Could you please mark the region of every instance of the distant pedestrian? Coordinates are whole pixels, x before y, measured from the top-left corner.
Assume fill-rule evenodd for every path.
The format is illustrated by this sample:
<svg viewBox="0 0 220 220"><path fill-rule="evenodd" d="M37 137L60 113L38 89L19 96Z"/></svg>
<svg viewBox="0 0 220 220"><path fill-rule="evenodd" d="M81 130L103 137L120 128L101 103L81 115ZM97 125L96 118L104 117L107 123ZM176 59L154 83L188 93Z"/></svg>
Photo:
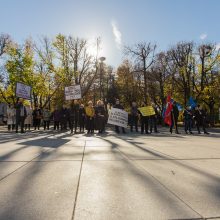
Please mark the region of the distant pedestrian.
<svg viewBox="0 0 220 220"><path fill-rule="evenodd" d="M199 134L201 134L200 129L200 127L202 127L204 134L209 134L206 129L206 119L207 115L206 113L200 105L199 104L196 108L195 106L194 118L198 133Z"/></svg>
<svg viewBox="0 0 220 220"><path fill-rule="evenodd" d="M84 134L85 123L85 119L86 115L84 105L82 104L80 104L79 111L79 121L80 133L83 132Z"/></svg>
<svg viewBox="0 0 220 220"><path fill-rule="evenodd" d="M178 123L179 111L175 101L174 101L172 105L171 116L171 121L172 123L170 127L170 132L172 135L173 127L175 128L175 133L178 134L179 134L178 127Z"/></svg>
<svg viewBox="0 0 220 220"><path fill-rule="evenodd" d="M52 115L54 123L54 130L59 130L60 122L60 112L57 106L56 106L54 111Z"/></svg>
<svg viewBox="0 0 220 220"><path fill-rule="evenodd" d="M25 123L24 121L25 125L25 130L29 130L29 132L32 124L33 119L31 118L33 118L32 113L33 113L32 109L30 105L27 105L26 107L27 117L25 119Z"/></svg>
<svg viewBox="0 0 220 220"><path fill-rule="evenodd" d="M61 108L60 114L60 118L61 130L64 131L62 130L67 130L67 122L68 122L70 118L69 114L69 110L67 109L66 105L62 105L64 106Z"/></svg>
<svg viewBox="0 0 220 220"><path fill-rule="evenodd" d="M105 131L106 117L106 113L107 115L104 104L102 100L100 100L97 102L97 106L95 108L95 124L96 128L100 134L104 132Z"/></svg>
<svg viewBox="0 0 220 220"><path fill-rule="evenodd" d="M38 129L39 130L40 130L41 120L43 116L42 110L40 109L38 105L37 105L33 111L32 116L33 114L33 122L34 130Z"/></svg>
<svg viewBox="0 0 220 220"><path fill-rule="evenodd" d="M141 134L145 134L143 133L148 134L149 134L149 130L148 132L149 126L149 116L142 115L140 111L141 119L140 117L141 121ZM146 107L147 106L145 102L142 102L141 107Z"/></svg>

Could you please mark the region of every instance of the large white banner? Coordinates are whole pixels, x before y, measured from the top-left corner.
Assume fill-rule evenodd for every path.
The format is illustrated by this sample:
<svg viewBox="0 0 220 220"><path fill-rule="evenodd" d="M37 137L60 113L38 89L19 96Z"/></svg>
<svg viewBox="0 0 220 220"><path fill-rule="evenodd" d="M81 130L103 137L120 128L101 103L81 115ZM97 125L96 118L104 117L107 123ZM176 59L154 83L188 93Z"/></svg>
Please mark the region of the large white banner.
<svg viewBox="0 0 220 220"><path fill-rule="evenodd" d="M17 82L16 85L16 95L18 98L31 99L31 86L29 86L19 82Z"/></svg>
<svg viewBox="0 0 220 220"><path fill-rule="evenodd" d="M114 125L115 125L126 128L128 123L128 113L126 111L119 109L115 108L111 108L111 110L109 112L108 123Z"/></svg>
<svg viewBox="0 0 220 220"><path fill-rule="evenodd" d="M81 99L82 95L81 94L81 89L80 85L77 85L73 86L65 87L65 99L68 100Z"/></svg>

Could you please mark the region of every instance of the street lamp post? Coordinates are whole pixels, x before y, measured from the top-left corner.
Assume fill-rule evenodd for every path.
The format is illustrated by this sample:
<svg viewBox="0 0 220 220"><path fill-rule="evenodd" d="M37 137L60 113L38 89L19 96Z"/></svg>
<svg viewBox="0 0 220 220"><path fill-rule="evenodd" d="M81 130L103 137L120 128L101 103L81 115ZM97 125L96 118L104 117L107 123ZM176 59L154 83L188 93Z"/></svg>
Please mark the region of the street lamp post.
<svg viewBox="0 0 220 220"><path fill-rule="evenodd" d="M103 81L102 83L103 79L102 80L103 76L103 70L104 72L103 66L103 62L107 59L105 57L101 57L99 58L100 62L100 72L99 83L100 89L99 87L100 91L99 90L100 94L100 99L104 98L103 97Z"/></svg>

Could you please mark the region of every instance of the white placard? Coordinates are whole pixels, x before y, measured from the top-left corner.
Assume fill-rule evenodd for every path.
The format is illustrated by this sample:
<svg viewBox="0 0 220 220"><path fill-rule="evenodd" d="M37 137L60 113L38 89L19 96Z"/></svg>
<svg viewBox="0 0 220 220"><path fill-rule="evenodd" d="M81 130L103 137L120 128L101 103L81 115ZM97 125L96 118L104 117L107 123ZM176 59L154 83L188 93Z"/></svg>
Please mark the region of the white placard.
<svg viewBox="0 0 220 220"><path fill-rule="evenodd" d="M31 99L31 86L29 86L19 82L17 82L16 85L16 95L18 98Z"/></svg>
<svg viewBox="0 0 220 220"><path fill-rule="evenodd" d="M65 99L68 100L81 99L82 95L81 94L81 89L80 85L77 85L73 86L65 87Z"/></svg>
<svg viewBox="0 0 220 220"><path fill-rule="evenodd" d="M115 125L126 128L128 123L128 113L126 111L119 109L115 108L111 108L111 110L109 112L108 123L114 125Z"/></svg>

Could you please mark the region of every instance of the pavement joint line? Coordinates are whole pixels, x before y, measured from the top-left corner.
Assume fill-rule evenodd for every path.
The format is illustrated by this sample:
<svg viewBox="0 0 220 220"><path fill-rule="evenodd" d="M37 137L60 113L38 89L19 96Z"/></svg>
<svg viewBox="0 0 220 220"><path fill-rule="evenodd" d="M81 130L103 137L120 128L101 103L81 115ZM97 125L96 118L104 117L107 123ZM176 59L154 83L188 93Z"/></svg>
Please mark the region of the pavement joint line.
<svg viewBox="0 0 220 220"><path fill-rule="evenodd" d="M133 162L133 165L137 166L136 167L149 175L164 188L173 195L184 204L194 212L200 216L201 217L196 219L205 219L202 215L195 210L182 199L176 194L172 191L166 186L161 182L160 181L160 180L147 171L145 168L138 164L133 160L132 160L126 155L116 146L116 150L117 148L118 150L128 161Z"/></svg>
<svg viewBox="0 0 220 220"><path fill-rule="evenodd" d="M0 179L0 182L7 178L8 177L13 174L27 165L32 162L34 162L34 158L35 159L42 155L42 152L39 154L31 160L19 167L10 173ZM43 152L44 153L45 153L51 150L49 149Z"/></svg>
<svg viewBox="0 0 220 220"><path fill-rule="evenodd" d="M75 216L76 205L77 203L79 189L81 177L82 172L82 168L84 159L86 144L86 140L85 139L84 150L83 148L83 153L81 161L80 170L78 180L76 192L75 197L73 209L72 216L72 218L70 219L74 220Z"/></svg>

